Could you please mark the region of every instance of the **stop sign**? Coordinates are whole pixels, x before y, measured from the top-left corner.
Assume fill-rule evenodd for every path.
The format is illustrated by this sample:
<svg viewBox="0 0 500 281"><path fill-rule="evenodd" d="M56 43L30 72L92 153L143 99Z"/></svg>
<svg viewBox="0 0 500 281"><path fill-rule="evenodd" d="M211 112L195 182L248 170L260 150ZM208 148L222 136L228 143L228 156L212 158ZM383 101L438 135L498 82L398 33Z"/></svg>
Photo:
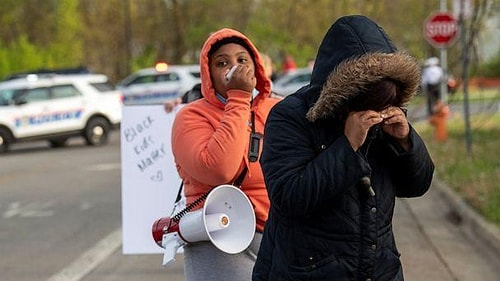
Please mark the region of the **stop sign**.
<svg viewBox="0 0 500 281"><path fill-rule="evenodd" d="M427 41L434 46L438 48L445 48L452 44L457 37L458 29L458 24L456 19L450 13L444 12L437 12L432 14L428 17L424 23L424 34Z"/></svg>

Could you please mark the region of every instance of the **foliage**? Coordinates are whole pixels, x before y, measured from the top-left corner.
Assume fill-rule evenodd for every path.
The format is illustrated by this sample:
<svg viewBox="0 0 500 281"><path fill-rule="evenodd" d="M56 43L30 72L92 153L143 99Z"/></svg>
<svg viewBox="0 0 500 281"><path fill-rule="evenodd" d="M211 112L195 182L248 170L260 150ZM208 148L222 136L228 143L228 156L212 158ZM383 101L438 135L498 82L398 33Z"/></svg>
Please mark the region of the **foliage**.
<svg viewBox="0 0 500 281"><path fill-rule="evenodd" d="M72 0L63 0L61 1L1 1L8 9L2 9L0 13L0 23L4 26L9 26L4 32L0 32L0 77L12 73L47 68L61 68L70 65L83 65L83 59L81 47L81 41L79 37L81 26L76 9L76 2ZM19 22L19 18L24 19Z"/></svg>
<svg viewBox="0 0 500 281"><path fill-rule="evenodd" d="M482 77L500 77L500 48L498 53L494 58L487 62L479 66L477 70L473 72L474 77L475 76Z"/></svg>
<svg viewBox="0 0 500 281"><path fill-rule="evenodd" d="M241 31L250 37L258 48L272 58L277 70L286 54L293 55L299 67L304 67L310 59L315 57L318 45L332 22L340 16L348 14L364 14L374 19L386 30L397 46L421 59L438 55L439 51L430 46L424 39L422 33L422 24L431 12L439 9L439 3L431 0L418 1L414 0L401 1L385 0L374 1L360 0L252 0L230 1L205 0L1 0L0 5L0 24L6 28L0 29L0 78L14 72L40 68L88 66L93 71L107 74L113 81L117 81L139 68L152 66L156 61L166 61L172 64L196 63L201 46L209 33L223 27L230 27ZM457 43L448 52L451 71L460 65L460 49ZM477 0L477 6L484 7L493 0ZM470 23L480 27L482 13L478 13L477 21Z"/></svg>
<svg viewBox="0 0 500 281"><path fill-rule="evenodd" d="M500 180L500 152L498 148L500 144L500 113L494 114L484 114L472 116L471 120L472 134L472 156L467 155L465 143L464 122L462 116L456 114L447 121L448 139L444 144L433 140L433 127L424 122L415 126L424 139L436 166L436 175L459 193L471 206L477 210L489 220L500 225L500 190L497 185Z"/></svg>

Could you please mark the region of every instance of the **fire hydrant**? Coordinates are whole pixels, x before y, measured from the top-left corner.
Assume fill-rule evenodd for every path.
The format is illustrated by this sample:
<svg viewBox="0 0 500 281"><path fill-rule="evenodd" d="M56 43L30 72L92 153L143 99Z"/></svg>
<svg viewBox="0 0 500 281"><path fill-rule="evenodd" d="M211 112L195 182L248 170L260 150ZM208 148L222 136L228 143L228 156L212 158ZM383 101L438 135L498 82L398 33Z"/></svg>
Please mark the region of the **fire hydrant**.
<svg viewBox="0 0 500 281"><path fill-rule="evenodd" d="M434 107L433 113L429 119L430 124L435 127L434 136L435 140L442 142L446 141L448 136L447 131L446 125L446 121L450 114L450 110L449 106L440 100L438 100Z"/></svg>

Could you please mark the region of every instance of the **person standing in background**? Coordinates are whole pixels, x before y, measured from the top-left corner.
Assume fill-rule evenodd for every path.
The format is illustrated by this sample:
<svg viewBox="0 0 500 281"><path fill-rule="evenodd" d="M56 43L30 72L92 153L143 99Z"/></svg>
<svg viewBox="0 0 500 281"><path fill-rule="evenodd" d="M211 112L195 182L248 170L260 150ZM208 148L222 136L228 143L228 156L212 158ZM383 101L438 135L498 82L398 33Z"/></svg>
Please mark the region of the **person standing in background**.
<svg viewBox="0 0 500 281"><path fill-rule="evenodd" d="M292 56L287 54L284 59L282 70L282 74L285 74L289 72L297 69L297 65L296 65L295 61Z"/></svg>
<svg viewBox="0 0 500 281"><path fill-rule="evenodd" d="M200 53L201 89L202 98L191 102L182 107L176 115L172 130L172 150L178 172L183 181L186 204L192 203L216 186L223 184L233 184L240 187L252 202L256 217L256 233L253 241L247 250L239 254L233 255L222 252L209 241L190 243L184 246L184 265L186 280L191 281L224 281L245 281L250 280L263 229L268 216L269 201L259 160L265 124L270 109L280 100L271 98L271 83L260 55L253 43L243 34L233 29L223 28L211 34L205 42ZM232 67L236 67L231 77L226 80L226 76Z"/></svg>
<svg viewBox="0 0 500 281"><path fill-rule="evenodd" d="M275 73L271 57L266 54L262 53L261 52L261 56L265 70L266 73L268 77L271 81L274 81L275 77Z"/></svg>
<svg viewBox="0 0 500 281"><path fill-rule="evenodd" d="M253 274L253 281L275 281L302 280L329 281L333 280L350 281L356 280L399 281L404 280L402 268L392 229L392 222L396 197L420 197L429 189L434 171L434 165L423 141L406 119L404 107L416 93L420 81L420 69L414 58L397 50L383 29L367 17L353 15L339 18L329 29L319 47L310 83L285 99L273 108L266 123L264 144L261 162L271 204L269 214Z"/></svg>
<svg viewBox="0 0 500 281"><path fill-rule="evenodd" d="M421 83L422 89L427 98L427 108L428 116L433 115L435 106L441 98L441 84L444 78L444 73L442 69L439 64L439 60L436 56L426 59L422 73Z"/></svg>

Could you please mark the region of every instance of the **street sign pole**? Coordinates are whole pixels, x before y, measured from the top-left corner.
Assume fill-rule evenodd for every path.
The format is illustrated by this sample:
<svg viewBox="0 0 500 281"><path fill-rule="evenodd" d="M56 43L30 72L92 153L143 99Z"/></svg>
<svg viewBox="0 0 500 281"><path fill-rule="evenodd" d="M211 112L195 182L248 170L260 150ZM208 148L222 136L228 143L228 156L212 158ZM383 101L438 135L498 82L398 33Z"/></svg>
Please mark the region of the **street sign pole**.
<svg viewBox="0 0 500 281"><path fill-rule="evenodd" d="M449 13L445 11L440 11L430 15L424 23L424 34L427 41L435 47L440 49L440 63L446 78L448 77L447 60L447 49L456 39L458 31L458 24L455 18ZM442 80L440 87L440 98L445 104L447 101L447 79ZM446 3L440 8L446 10Z"/></svg>
<svg viewBox="0 0 500 281"><path fill-rule="evenodd" d="M459 21L461 28L462 55L463 59L463 73L462 80L464 100L464 111L465 133L465 140L467 156L470 158L472 155L472 138L470 116L469 104L468 81L468 73L469 53L466 36L465 15L465 0L460 0L459 17Z"/></svg>
<svg viewBox="0 0 500 281"><path fill-rule="evenodd" d="M444 79L442 79L440 86L441 100L446 104L448 103L448 99L447 84L448 77L447 56L447 49L447 47L440 48L440 61L442 70L445 75ZM447 11L446 2L446 0L440 0L440 11L444 13L445 12Z"/></svg>

